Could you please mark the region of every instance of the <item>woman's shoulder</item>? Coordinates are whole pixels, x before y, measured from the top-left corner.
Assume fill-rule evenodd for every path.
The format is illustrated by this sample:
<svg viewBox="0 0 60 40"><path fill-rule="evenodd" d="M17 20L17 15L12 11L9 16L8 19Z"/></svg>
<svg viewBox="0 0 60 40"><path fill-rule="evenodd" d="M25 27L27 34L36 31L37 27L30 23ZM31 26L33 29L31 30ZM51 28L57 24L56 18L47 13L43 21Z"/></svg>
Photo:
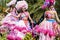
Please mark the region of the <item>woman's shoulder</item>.
<svg viewBox="0 0 60 40"><path fill-rule="evenodd" d="M28 15L29 15L29 12L28 11L24 12Z"/></svg>
<svg viewBox="0 0 60 40"><path fill-rule="evenodd" d="M55 13L57 11L45 11L47 14L47 12L51 13Z"/></svg>

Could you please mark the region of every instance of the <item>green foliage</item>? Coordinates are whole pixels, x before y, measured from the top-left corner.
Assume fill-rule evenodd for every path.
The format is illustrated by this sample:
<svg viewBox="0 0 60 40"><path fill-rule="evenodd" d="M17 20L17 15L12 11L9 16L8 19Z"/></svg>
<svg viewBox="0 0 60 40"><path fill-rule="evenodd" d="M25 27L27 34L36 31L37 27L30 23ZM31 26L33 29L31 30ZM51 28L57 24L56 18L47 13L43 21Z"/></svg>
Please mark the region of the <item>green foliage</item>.
<svg viewBox="0 0 60 40"><path fill-rule="evenodd" d="M29 5L29 9L27 10L31 13L29 14L33 14L33 18L32 19L36 20L37 22L43 13L43 9L42 11L40 8L43 3L43 0L29 0L31 1L28 0L27 1Z"/></svg>
<svg viewBox="0 0 60 40"><path fill-rule="evenodd" d="M24 39L24 40L28 40L32 39L32 34L31 33L27 33Z"/></svg>
<svg viewBox="0 0 60 40"><path fill-rule="evenodd" d="M6 34L8 33L3 33L1 37L0 35L0 40L8 40L6 38Z"/></svg>
<svg viewBox="0 0 60 40"><path fill-rule="evenodd" d="M41 17L44 12L45 11L40 9L40 8L42 5L44 1L45 0L25 0L28 2L29 6L28 10L30 14L33 14L33 18L31 19L38 21L40 17ZM0 0L0 10L5 10L2 8L6 8L6 3L7 3L11 0ZM60 13L60 0L56 0L56 3L55 8L59 15ZM5 33L1 38L0 36L0 40L6 40L6 38ZM58 40L58 39L57 38L57 40Z"/></svg>
<svg viewBox="0 0 60 40"><path fill-rule="evenodd" d="M43 5L44 1L45 0L25 0L28 2L29 6L28 10L30 14L33 14L33 18L31 18L37 21L38 21L40 17L41 17L44 12L45 11L40 9L42 8L39 8ZM7 3L11 0L0 0L1 4L0 2L1 8L1 10L5 10L3 9L6 8L6 3ZM59 15L60 11L60 7L59 9L60 5L59 6L60 2L59 0L56 0L56 4L55 7ZM3 4L4 4L4 5L3 6Z"/></svg>

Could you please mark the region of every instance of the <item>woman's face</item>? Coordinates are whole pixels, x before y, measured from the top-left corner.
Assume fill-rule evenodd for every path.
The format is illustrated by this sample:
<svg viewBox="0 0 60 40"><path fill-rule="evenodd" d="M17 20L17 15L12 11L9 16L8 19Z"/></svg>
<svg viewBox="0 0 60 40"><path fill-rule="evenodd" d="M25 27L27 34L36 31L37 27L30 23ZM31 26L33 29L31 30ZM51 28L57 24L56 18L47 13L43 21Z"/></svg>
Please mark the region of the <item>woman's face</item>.
<svg viewBox="0 0 60 40"><path fill-rule="evenodd" d="M54 7L52 6L50 7L51 11Z"/></svg>
<svg viewBox="0 0 60 40"><path fill-rule="evenodd" d="M22 7L23 12L27 9L23 7L23 9Z"/></svg>

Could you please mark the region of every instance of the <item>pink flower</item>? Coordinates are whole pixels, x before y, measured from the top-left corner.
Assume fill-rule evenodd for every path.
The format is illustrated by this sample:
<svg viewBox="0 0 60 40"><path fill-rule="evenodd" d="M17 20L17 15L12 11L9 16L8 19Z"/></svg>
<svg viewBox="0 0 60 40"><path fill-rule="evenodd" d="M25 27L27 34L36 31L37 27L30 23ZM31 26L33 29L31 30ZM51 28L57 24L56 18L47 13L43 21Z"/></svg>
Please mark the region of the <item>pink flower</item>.
<svg viewBox="0 0 60 40"><path fill-rule="evenodd" d="M15 37L12 35L7 35L7 39L10 40L15 40Z"/></svg>

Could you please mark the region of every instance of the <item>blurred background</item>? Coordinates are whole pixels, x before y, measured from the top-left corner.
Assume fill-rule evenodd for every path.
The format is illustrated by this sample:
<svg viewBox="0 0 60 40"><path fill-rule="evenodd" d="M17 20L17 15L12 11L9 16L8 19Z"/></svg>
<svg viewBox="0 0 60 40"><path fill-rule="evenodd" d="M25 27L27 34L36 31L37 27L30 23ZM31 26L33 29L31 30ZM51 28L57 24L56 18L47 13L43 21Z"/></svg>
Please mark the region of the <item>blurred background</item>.
<svg viewBox="0 0 60 40"><path fill-rule="evenodd" d="M44 0L26 0L29 5L29 6L28 10L31 16L34 21L38 22L41 17L45 11L46 10L43 10L40 8L41 6L44 2ZM0 22L7 14L6 15L5 11L7 8L6 3L7 3L12 0L0 0ZM58 15L60 19L60 0L56 0L55 8L58 14ZM2 36L4 37L0 37L0 40L6 40L5 35ZM59 40L60 40L60 39L59 38Z"/></svg>
<svg viewBox="0 0 60 40"><path fill-rule="evenodd" d="M28 2L29 6L28 10L31 15L32 19L36 21L37 23L38 21L45 11L46 10L41 10L40 6L44 3L44 0L25 0ZM5 18L6 13L4 13L6 9L7 9L6 4L7 3L12 0L0 0L0 21L4 16ZM56 0L55 8L58 14L58 15L60 19L60 0ZM33 15L33 16L32 17L32 15Z"/></svg>

